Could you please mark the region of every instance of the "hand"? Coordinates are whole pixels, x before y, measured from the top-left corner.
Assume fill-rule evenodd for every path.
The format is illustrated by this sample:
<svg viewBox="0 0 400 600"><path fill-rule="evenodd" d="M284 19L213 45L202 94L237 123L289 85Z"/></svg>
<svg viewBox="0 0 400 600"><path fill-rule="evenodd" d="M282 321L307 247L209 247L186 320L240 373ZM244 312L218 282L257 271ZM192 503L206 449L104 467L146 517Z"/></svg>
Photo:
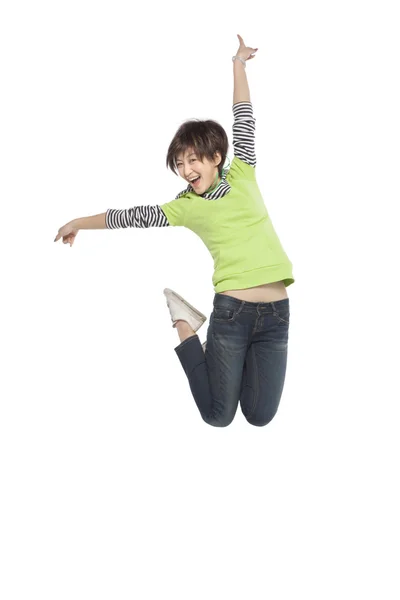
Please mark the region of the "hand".
<svg viewBox="0 0 400 600"><path fill-rule="evenodd" d="M69 243L71 248L79 229L77 229L73 220L60 228L54 242L58 241L62 236L64 244Z"/></svg>
<svg viewBox="0 0 400 600"><path fill-rule="evenodd" d="M254 58L255 54L252 53L254 53L259 49L257 48L253 48L245 46L243 39L239 34L237 34L240 44L239 50L237 51L236 55L239 56L245 60L245 61Z"/></svg>

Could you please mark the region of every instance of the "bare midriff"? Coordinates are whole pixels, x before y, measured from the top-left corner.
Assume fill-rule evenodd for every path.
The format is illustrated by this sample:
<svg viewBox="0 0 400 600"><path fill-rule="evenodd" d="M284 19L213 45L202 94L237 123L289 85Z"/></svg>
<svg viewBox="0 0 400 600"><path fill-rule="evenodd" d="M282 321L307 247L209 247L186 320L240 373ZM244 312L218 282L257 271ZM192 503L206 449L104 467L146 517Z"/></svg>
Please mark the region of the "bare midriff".
<svg viewBox="0 0 400 600"><path fill-rule="evenodd" d="M234 297L234 298L251 302L271 302L280 300L288 297L286 287L283 281L269 283L250 288L220 292L222 294Z"/></svg>

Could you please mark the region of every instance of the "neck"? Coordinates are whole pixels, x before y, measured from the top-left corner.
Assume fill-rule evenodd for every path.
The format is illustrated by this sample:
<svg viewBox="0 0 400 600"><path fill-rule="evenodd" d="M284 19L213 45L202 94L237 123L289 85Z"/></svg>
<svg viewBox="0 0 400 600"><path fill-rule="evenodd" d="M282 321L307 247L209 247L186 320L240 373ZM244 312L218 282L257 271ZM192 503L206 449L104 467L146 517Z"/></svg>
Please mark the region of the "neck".
<svg viewBox="0 0 400 600"><path fill-rule="evenodd" d="M209 193L215 189L219 183L218 178L219 180L219 175L217 171L216 179L215 179L213 184L207 189L205 193Z"/></svg>

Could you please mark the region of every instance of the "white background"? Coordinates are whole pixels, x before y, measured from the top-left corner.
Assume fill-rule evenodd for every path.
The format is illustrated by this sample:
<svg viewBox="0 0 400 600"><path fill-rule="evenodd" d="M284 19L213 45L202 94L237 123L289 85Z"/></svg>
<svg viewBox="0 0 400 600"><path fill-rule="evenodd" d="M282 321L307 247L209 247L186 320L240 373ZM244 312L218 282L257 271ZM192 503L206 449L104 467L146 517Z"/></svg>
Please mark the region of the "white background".
<svg viewBox="0 0 400 600"><path fill-rule="evenodd" d="M251 600L399 598L398 435L399 400L398 223L394 216L399 202L399 25L394 2L170 2L166 3L80 2L2 2L0 14L1 107L1 266L2 290L0 454L0 595L2 600L199 599L247 598ZM291 316L286 381L278 413L266 428L251 427L239 409L231 426L217 429L202 421L174 348L179 344L162 289L173 288L208 316L213 309L212 258L199 238L183 227L80 231L73 246L52 242L60 227L72 219L120 208L169 202L187 185L165 167L166 153L174 133L184 120L214 118L226 129L232 153L233 56L239 48L237 34L258 51L246 68L256 123L257 180L276 231L293 266L295 283L288 288ZM208 320L198 334L205 341Z"/></svg>

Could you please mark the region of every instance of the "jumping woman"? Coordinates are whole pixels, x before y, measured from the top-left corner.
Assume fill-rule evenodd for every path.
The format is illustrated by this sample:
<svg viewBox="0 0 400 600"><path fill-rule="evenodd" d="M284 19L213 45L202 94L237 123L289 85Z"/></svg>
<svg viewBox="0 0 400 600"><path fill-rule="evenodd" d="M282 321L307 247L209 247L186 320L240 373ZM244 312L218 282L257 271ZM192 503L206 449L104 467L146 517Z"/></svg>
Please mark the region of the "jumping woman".
<svg viewBox="0 0 400 600"><path fill-rule="evenodd" d="M187 377L191 391L202 418L207 424L223 428L233 421L239 403L246 419L252 425L263 426L270 422L277 411L284 385L287 364L289 323L290 319L289 300L286 288L294 282L292 267L275 231L256 181L255 122L245 69L247 61L253 59L258 48L247 47L239 34L240 46L233 60L234 91L233 96L233 159L229 169L224 167L228 149L228 136L220 124L212 120L190 120L183 123L176 132L168 148L166 164L177 176L177 171L187 185L173 200L161 205L136 206L126 209L108 209L105 213L73 220L60 228L54 242L61 238L72 246L79 229L111 229L131 227L155 227L184 226L201 238L214 260L213 286L215 292L206 341L202 346L197 333L207 317L173 290L164 289L173 327L177 329L180 342L175 351Z"/></svg>

